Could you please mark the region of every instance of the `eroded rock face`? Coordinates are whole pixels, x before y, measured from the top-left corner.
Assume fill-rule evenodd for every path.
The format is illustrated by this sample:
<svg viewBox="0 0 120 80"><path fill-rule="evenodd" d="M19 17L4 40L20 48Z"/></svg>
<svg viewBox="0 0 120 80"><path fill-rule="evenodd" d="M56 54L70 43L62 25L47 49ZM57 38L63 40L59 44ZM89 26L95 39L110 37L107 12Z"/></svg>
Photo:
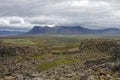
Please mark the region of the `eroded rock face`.
<svg viewBox="0 0 120 80"><path fill-rule="evenodd" d="M37 67L33 65L35 65L39 62L33 58L35 57L30 57L33 56L41 55L42 53L42 49L36 46L22 45L18 45L8 44L1 42L0 43L0 77L3 76L7 76L9 77L7 78L12 78L8 76L13 74L14 74L18 73L16 74L21 73L19 74L23 73L23 74L31 72Z"/></svg>
<svg viewBox="0 0 120 80"><path fill-rule="evenodd" d="M91 39L87 40L81 41L79 49L81 51L87 51L85 50L90 51L98 51L104 53L106 53L112 55L112 59L115 60L120 60L120 41L118 40L104 39Z"/></svg>
<svg viewBox="0 0 120 80"><path fill-rule="evenodd" d="M35 46L23 45L25 46L21 45L13 45L1 44L0 47L0 56L3 57L9 56L22 55L30 53L35 54L36 53L40 53L41 51L41 49Z"/></svg>
<svg viewBox="0 0 120 80"><path fill-rule="evenodd" d="M109 52L114 49L114 48L116 45L116 40L102 39L91 39L87 40L81 41L79 49L82 50L97 50L103 52Z"/></svg>

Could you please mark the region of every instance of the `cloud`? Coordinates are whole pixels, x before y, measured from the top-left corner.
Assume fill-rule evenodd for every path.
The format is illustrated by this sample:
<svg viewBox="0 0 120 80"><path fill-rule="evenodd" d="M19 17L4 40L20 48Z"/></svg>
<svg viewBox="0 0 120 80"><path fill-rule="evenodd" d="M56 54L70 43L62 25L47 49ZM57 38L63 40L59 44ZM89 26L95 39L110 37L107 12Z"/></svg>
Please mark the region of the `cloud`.
<svg viewBox="0 0 120 80"><path fill-rule="evenodd" d="M0 29L15 29L16 31L16 29L20 30L18 29L22 30L26 30L31 28L35 25L30 24L32 23L26 22L25 22L23 18L14 16L15 17L0 17Z"/></svg>
<svg viewBox="0 0 120 80"><path fill-rule="evenodd" d="M51 24L58 25L60 23L64 23L68 21L64 18L55 16L46 16L42 15L44 16L30 17L32 18L26 18L26 22L27 21L33 24Z"/></svg>
<svg viewBox="0 0 120 80"><path fill-rule="evenodd" d="M0 19L0 25L9 25L9 21L5 19L1 18Z"/></svg>
<svg viewBox="0 0 120 80"><path fill-rule="evenodd" d="M24 24L25 23L23 18L17 17L7 17L7 18L11 24Z"/></svg>
<svg viewBox="0 0 120 80"><path fill-rule="evenodd" d="M13 28L20 29L24 29L28 30L32 28L35 25L80 25L89 28L104 28L113 27L120 28L120 4L119 6L120 0L43 0L45 1L41 0L1 0L0 3L0 25L5 28L10 28L15 29Z"/></svg>

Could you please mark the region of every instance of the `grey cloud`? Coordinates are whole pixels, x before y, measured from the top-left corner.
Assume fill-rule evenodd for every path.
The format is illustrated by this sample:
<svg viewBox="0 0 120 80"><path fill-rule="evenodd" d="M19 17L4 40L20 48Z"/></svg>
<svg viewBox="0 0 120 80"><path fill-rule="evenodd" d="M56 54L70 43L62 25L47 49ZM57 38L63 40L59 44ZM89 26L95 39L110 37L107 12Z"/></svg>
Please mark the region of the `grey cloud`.
<svg viewBox="0 0 120 80"><path fill-rule="evenodd" d="M10 21L11 24L16 24L21 23L21 21Z"/></svg>
<svg viewBox="0 0 120 80"><path fill-rule="evenodd" d="M81 25L90 28L100 28L115 27L120 28L120 4L119 6L120 0L0 0L0 21L0 25L11 26L12 26L15 28L17 28L23 26L22 28L30 29L32 26L37 25L41 25L45 24L52 25ZM9 19L8 18L12 18L15 17L20 17L18 18L13 20ZM1 24L3 22L5 23ZM7 18L5 17L9 17Z"/></svg>

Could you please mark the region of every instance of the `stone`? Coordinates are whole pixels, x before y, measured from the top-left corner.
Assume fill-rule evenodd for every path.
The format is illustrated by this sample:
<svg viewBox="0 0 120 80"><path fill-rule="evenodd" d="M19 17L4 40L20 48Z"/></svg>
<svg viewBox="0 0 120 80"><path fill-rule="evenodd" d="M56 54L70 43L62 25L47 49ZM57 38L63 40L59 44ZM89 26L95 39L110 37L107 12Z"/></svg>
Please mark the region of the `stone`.
<svg viewBox="0 0 120 80"><path fill-rule="evenodd" d="M88 76L88 80L96 80L94 75L90 75L92 76Z"/></svg>
<svg viewBox="0 0 120 80"><path fill-rule="evenodd" d="M16 77L16 80L24 80L24 76L22 74L18 74Z"/></svg>
<svg viewBox="0 0 120 80"><path fill-rule="evenodd" d="M43 79L39 77L34 77L36 78L32 78L32 80L43 80Z"/></svg>
<svg viewBox="0 0 120 80"><path fill-rule="evenodd" d="M6 76L5 75L4 80L15 80L15 77L10 76Z"/></svg>
<svg viewBox="0 0 120 80"><path fill-rule="evenodd" d="M33 72L31 75L31 77L39 77L39 73L37 72Z"/></svg>

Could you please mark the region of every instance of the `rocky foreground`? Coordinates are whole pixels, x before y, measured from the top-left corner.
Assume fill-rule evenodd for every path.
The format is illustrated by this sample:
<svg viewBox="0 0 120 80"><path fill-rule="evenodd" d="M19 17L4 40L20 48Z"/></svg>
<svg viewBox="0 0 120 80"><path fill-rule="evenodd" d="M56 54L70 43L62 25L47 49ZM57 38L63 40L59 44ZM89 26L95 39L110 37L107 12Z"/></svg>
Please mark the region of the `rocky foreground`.
<svg viewBox="0 0 120 80"><path fill-rule="evenodd" d="M111 62L111 60L100 59L102 60L97 60L89 61L83 64L79 63L74 63L67 66L65 65L61 65L57 67L52 68L46 71L40 72L42 73L34 72L33 72L29 74L21 73L23 74L15 74L11 76L10 74L9 76L9 74L3 77L2 76L0 80L120 80L120 62Z"/></svg>
<svg viewBox="0 0 120 80"><path fill-rule="evenodd" d="M50 80L120 80L120 63L118 62L119 63L110 62L106 62L101 64L98 63L98 65L86 66L88 65L83 65L79 63L74 63L68 66L66 66L62 65L56 68L52 69L49 70L36 75L35 76L35 72L32 76L34 76L32 77L37 76L36 79L38 78L38 80L39 80L39 77L42 80L42 79L45 80L49 79ZM94 61L93 63L91 62L90 64L94 64Z"/></svg>
<svg viewBox="0 0 120 80"><path fill-rule="evenodd" d="M31 57L27 57L23 59L11 59L15 57L11 57L11 56L8 58L1 58L0 73L0 80L120 80L120 56L119 49L120 51L119 43L113 40L105 40L101 39L103 40L88 40L84 41L81 43L80 52L76 53L74 56L80 57L82 53L83 52L87 50L88 52L89 50L102 51L100 52L106 54L110 55L109 57L99 58L101 59L96 59L86 60L82 62L77 61L72 63L68 65L62 65L51 67L51 68L44 71L38 72L40 71L36 71L37 65L37 64L41 62L42 61L35 58L32 58L33 56L30 58ZM5 52L4 50L9 48L7 48L3 47L1 47L0 50L2 49ZM18 58L24 57L26 55L18 55L22 57L17 57ZM28 51L32 49L31 47L24 50L26 50L28 49ZM36 51L39 51L39 49L35 48ZM36 52L39 53L35 55L37 55L42 53L41 51L40 53ZM4 56L1 57L5 57L5 54ZM51 58L47 58L50 59L51 61ZM112 48L112 49L110 48L111 46ZM43 59L42 63L44 61ZM10 48L12 47L8 47ZM23 49L22 51L24 51ZM34 51L33 49L32 51ZM92 54L91 52L90 54ZM16 55L14 56L16 57ZM21 60L23 61L20 61Z"/></svg>

